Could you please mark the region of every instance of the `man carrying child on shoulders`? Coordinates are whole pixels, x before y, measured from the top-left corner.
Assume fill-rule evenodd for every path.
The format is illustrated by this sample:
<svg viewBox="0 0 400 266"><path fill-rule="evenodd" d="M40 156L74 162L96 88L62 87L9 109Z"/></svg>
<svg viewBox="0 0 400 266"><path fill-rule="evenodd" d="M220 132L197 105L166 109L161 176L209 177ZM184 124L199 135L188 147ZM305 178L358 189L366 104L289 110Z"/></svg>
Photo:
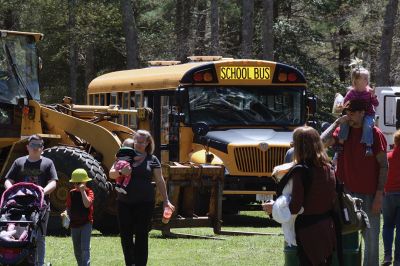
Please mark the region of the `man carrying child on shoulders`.
<svg viewBox="0 0 400 266"><path fill-rule="evenodd" d="M345 188L354 196L363 200L363 204L362 208L368 215L370 224L370 228L366 229L362 232L365 244L364 257L363 265L379 265L379 244L380 222L380 214L382 203L383 191L387 175L387 158L386 151L387 143L380 129L374 126L373 129L373 141L372 150L373 156L365 156L365 144L361 143L363 128L363 121L366 110L366 106L364 101L355 99L347 102L344 109L345 115L339 118L326 130L322 133L321 138L326 147L339 143L339 125L346 123L350 126L348 137L343 145L343 149L338 156L336 174L339 179L344 183Z"/></svg>

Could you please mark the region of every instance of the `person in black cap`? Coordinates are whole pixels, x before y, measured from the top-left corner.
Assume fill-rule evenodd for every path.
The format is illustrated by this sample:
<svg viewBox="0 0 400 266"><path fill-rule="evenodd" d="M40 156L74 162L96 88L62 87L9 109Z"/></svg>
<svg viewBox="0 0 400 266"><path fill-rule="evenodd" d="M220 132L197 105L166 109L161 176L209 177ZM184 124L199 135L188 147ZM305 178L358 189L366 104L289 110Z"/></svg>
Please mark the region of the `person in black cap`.
<svg viewBox="0 0 400 266"><path fill-rule="evenodd" d="M372 150L373 156L365 156L365 145L361 142L363 131L363 121L365 113L365 102L358 100L350 100L345 107L345 115L339 118L327 129L322 133L321 138L326 147L339 144L339 124L348 123L349 127L349 132L347 140L343 143L343 151L339 154L337 163L336 174L339 180L343 182L346 190L350 192L353 196L363 200L362 207L369 217L370 227L366 229L362 232L365 244L363 265L379 265L379 244L380 222L380 215L383 195L383 191L387 176L387 157L386 152L387 144L384 136L380 129L375 126L373 128L373 141Z"/></svg>
<svg viewBox="0 0 400 266"><path fill-rule="evenodd" d="M352 101L347 101L345 105L343 106L342 115L344 118L343 123L340 124L340 129L338 134L338 138L339 140L337 144L333 146L333 150L335 151L332 161L334 166L336 167L337 166L337 162L339 155L343 149L343 145L345 140L347 140L349 129L349 123L346 115L347 111L353 112L360 111L364 111L365 113L366 107L366 103L362 100L350 100ZM367 146L366 153L368 156L372 155L372 148L371 146ZM365 122L365 117L363 120L363 135L361 139L361 143L365 143L363 142L365 131L366 130L364 126ZM372 134L372 127L371 129L371 136Z"/></svg>

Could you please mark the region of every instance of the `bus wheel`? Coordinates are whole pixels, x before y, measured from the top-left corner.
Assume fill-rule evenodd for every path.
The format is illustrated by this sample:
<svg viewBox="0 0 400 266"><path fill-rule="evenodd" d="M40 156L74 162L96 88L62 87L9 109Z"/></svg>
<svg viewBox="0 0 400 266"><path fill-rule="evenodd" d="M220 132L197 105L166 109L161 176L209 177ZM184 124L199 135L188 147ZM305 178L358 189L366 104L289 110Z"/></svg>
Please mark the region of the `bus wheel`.
<svg viewBox="0 0 400 266"><path fill-rule="evenodd" d="M66 198L69 191L72 187L71 183L69 181L71 174L76 168L82 168L86 170L92 181L88 182L88 186L93 190L95 196L94 205L94 211L95 215L94 219L101 219L101 215L104 214L104 209L103 205L106 201L108 196L108 184L106 181L106 176L103 169L97 160L92 156L84 151L74 147L57 146L44 150L43 155L44 156L51 159L55 166L59 180L55 191L50 194L51 213L48 225L48 234L66 234L67 230L62 227L60 214L66 207Z"/></svg>
<svg viewBox="0 0 400 266"><path fill-rule="evenodd" d="M240 212L239 208L240 204L239 202L233 199L229 199L224 201L223 200L222 207L222 214L225 215L238 215Z"/></svg>

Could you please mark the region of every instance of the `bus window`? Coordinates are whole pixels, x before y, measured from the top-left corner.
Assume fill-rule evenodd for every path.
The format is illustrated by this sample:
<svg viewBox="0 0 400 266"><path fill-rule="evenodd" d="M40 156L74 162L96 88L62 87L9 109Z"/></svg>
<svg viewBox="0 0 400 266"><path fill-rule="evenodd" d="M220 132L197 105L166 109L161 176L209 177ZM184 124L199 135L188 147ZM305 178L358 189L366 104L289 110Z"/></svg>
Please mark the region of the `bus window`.
<svg viewBox="0 0 400 266"><path fill-rule="evenodd" d="M169 144L169 114L170 110L169 101L169 96L163 95L160 98L161 107L160 118L160 143L161 145L165 145ZM169 161L169 151L167 150L161 150L161 160L165 162L165 161Z"/></svg>
<svg viewBox="0 0 400 266"><path fill-rule="evenodd" d="M123 93L122 98L123 98L122 103L122 108L125 109L129 109L129 93ZM128 126L129 119L129 115L125 114L123 117L123 124L126 126Z"/></svg>
<svg viewBox="0 0 400 266"><path fill-rule="evenodd" d="M99 105L99 94L95 94L94 97L94 105Z"/></svg>
<svg viewBox="0 0 400 266"><path fill-rule="evenodd" d="M116 105L117 103L117 94L118 93L115 92L111 93L110 104L111 105Z"/></svg>
<svg viewBox="0 0 400 266"><path fill-rule="evenodd" d="M142 104L143 98L143 93L141 92L137 92L136 90L135 95L135 107L143 107L143 102Z"/></svg>
<svg viewBox="0 0 400 266"><path fill-rule="evenodd" d="M111 97L110 93L106 93L106 105L110 105L111 103Z"/></svg>
<svg viewBox="0 0 400 266"><path fill-rule="evenodd" d="M160 122L161 132L161 144L168 144L169 140L169 97L167 96L161 96L161 118Z"/></svg>
<svg viewBox="0 0 400 266"><path fill-rule="evenodd" d="M118 93L117 94L118 97L117 102L117 106L118 104L121 108L122 106L122 93L120 92Z"/></svg>
<svg viewBox="0 0 400 266"><path fill-rule="evenodd" d="M129 109L133 110L136 107L135 102L135 92L130 92L129 95ZM135 115L131 115L128 117L129 121L128 127L132 128L130 129L135 129L137 128L136 117Z"/></svg>
<svg viewBox="0 0 400 266"><path fill-rule="evenodd" d="M149 107L148 104L148 97L147 96L143 96L143 107Z"/></svg>
<svg viewBox="0 0 400 266"><path fill-rule="evenodd" d="M100 94L100 105L104 106L105 104L105 95L104 94Z"/></svg>
<svg viewBox="0 0 400 266"><path fill-rule="evenodd" d="M117 105L117 94L116 92L112 92L110 96L110 105ZM117 123L117 122L118 121L116 117L115 119L112 120Z"/></svg>
<svg viewBox="0 0 400 266"><path fill-rule="evenodd" d="M130 92L129 95L129 106L131 109L136 107L135 100L135 94L134 92Z"/></svg>
<svg viewBox="0 0 400 266"><path fill-rule="evenodd" d="M120 92L118 92L117 95L117 102L116 104L120 107L118 108L122 108L123 101L122 97L122 93ZM119 116L116 120L117 123L122 124L123 124L123 117L121 116Z"/></svg>

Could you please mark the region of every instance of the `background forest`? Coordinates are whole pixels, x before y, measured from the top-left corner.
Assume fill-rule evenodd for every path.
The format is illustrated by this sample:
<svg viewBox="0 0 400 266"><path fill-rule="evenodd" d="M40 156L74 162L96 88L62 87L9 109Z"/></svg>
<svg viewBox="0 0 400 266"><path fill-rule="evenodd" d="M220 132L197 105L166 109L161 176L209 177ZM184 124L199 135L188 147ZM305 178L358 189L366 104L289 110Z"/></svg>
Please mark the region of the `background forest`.
<svg viewBox="0 0 400 266"><path fill-rule="evenodd" d="M329 113L335 92L344 93L349 83L349 62L355 56L364 60L364 66L371 70L371 81L373 85L400 85L400 28L398 22L398 0L292 0L124 0L0 0L0 29L41 32L46 36L38 45L44 66L40 74L42 101L46 103L60 102L63 95L71 95L79 104L84 102L88 83L97 76L112 71L142 67L146 67L149 60L177 60L186 61L189 55L221 55L225 57L273 60L295 66L305 73L311 91L317 95L320 101L319 109L322 117Z"/></svg>

